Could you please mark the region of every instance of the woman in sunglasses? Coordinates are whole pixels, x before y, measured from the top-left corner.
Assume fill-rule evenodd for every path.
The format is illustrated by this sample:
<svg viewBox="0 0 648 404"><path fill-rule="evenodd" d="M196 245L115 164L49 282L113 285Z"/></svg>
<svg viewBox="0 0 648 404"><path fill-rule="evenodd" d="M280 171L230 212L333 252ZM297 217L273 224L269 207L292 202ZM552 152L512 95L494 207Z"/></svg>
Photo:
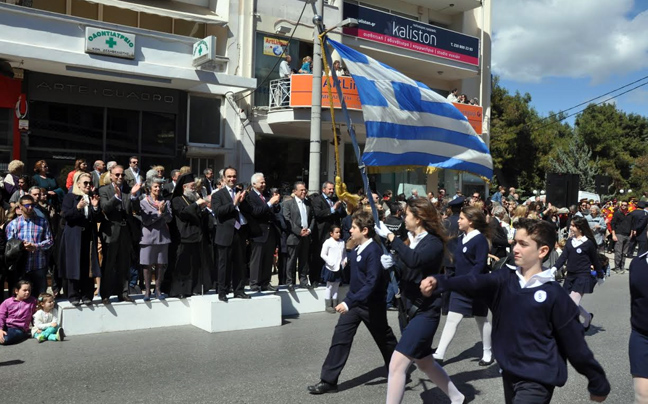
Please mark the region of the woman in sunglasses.
<svg viewBox="0 0 648 404"><path fill-rule="evenodd" d="M65 223L59 251L59 267L60 275L64 280L64 287L67 292L67 297L72 305L77 306L81 304L91 305L94 294L94 286L93 277L101 277L97 251L97 228L96 223L101 220L101 212L99 206L99 195L91 193L92 183L91 174L78 171L74 177L72 193L65 195L62 205L62 213Z"/></svg>

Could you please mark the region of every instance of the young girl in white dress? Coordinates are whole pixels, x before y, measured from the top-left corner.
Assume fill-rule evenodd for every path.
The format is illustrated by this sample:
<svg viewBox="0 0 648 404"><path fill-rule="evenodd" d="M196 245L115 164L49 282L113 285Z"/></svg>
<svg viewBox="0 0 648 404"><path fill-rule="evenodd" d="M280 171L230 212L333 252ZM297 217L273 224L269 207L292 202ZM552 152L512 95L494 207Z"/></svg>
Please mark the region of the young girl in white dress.
<svg viewBox="0 0 648 404"><path fill-rule="evenodd" d="M337 225L331 225L330 236L323 244L321 252L321 257L325 263L321 275L322 280L326 282L325 301L325 310L330 313L336 313L335 308L338 304L338 291L340 282L342 279L342 270L346 265L347 258L345 244L341 237L341 228Z"/></svg>
<svg viewBox="0 0 648 404"><path fill-rule="evenodd" d="M63 340L63 335L60 323L59 311L56 307L56 304L53 295L46 293L41 293L38 298L38 310L33 316L32 338L38 339L39 343L46 340L51 341L59 341Z"/></svg>

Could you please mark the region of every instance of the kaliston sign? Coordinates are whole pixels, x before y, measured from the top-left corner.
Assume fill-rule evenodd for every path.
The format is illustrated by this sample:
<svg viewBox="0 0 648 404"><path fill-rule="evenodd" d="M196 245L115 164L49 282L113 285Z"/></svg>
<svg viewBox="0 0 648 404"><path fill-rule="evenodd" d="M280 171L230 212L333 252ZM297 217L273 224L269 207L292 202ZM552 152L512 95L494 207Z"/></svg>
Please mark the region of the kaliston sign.
<svg viewBox="0 0 648 404"><path fill-rule="evenodd" d="M106 29L90 27L86 27L85 46L86 53L90 53L129 59L135 59L135 35Z"/></svg>
<svg viewBox="0 0 648 404"><path fill-rule="evenodd" d="M358 20L358 27L342 29L344 34L368 40L382 43L472 65L479 66L479 39L474 37L384 12L350 3L344 3L343 19L354 18Z"/></svg>

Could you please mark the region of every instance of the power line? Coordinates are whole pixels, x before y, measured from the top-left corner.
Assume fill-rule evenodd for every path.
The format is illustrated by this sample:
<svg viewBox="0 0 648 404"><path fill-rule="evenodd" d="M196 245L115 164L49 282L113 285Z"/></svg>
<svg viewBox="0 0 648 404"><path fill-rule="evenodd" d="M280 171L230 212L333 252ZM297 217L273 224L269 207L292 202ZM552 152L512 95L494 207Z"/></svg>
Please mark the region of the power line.
<svg viewBox="0 0 648 404"><path fill-rule="evenodd" d="M289 47L290 43L294 36L298 26L300 23L305 10L307 5L311 3L305 2L302 10L295 26L291 35L288 39L288 46L282 47L283 49L281 54L277 59L274 65L259 85L253 90L246 94L242 95L234 100L235 103L253 94L261 88L265 83L269 77L274 71L277 66L283 58L287 48Z"/></svg>
<svg viewBox="0 0 648 404"><path fill-rule="evenodd" d="M576 108L589 103L595 100L623 89L644 80L648 78L648 76L645 76L633 82L632 82L603 94L583 102L571 107L552 114L546 117L541 119L540 121L546 120L558 115ZM621 96L626 93L622 93Z"/></svg>
<svg viewBox="0 0 648 404"><path fill-rule="evenodd" d="M637 89L644 86L648 85L648 82L645 82L630 89L622 93L616 95L594 104L593 105L597 106L619 97ZM531 130L539 130L551 125L562 121L568 118L578 114L586 110L587 108L582 109L578 111L568 115L558 120L542 126L535 128ZM619 88L627 87L628 85L624 86ZM599 96L595 98L600 98ZM637 81L633 82L636 83ZM637 80L640 81L642 80ZM619 89L615 90L616 91Z"/></svg>

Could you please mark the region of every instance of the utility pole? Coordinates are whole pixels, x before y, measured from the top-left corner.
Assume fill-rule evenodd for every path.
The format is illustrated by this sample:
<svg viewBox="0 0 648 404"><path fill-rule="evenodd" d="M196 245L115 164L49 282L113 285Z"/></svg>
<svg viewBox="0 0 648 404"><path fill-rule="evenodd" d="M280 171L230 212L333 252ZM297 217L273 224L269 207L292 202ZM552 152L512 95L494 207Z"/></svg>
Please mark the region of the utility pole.
<svg viewBox="0 0 648 404"><path fill-rule="evenodd" d="M312 66L313 84L312 91L311 117L309 159L309 169L308 173L309 177L308 186L309 193L319 192L319 184L321 168L321 116L322 108L321 104L322 96L322 57L319 36L323 29L323 20L324 0L313 0L313 9L314 37L313 44L314 48Z"/></svg>

